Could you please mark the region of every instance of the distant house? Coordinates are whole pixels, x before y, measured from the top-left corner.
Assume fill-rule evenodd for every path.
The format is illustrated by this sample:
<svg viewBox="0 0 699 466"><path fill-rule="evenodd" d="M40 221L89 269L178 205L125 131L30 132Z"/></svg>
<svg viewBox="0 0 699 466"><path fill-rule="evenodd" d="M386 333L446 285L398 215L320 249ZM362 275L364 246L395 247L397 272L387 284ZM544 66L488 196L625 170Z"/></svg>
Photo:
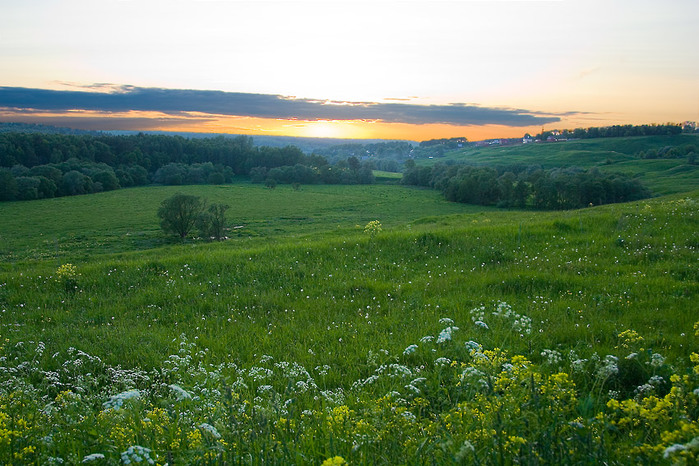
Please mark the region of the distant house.
<svg viewBox="0 0 699 466"><path fill-rule="evenodd" d="M530 134L526 134L522 140L523 145L524 144L533 143L534 141Z"/></svg>

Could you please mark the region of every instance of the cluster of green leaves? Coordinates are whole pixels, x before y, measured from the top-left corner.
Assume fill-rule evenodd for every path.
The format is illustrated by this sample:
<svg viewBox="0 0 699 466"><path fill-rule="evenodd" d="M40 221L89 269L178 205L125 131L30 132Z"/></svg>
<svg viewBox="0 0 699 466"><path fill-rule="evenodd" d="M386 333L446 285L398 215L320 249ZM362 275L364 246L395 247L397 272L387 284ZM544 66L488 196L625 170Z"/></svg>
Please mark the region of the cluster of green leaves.
<svg viewBox="0 0 699 466"><path fill-rule="evenodd" d="M220 240L225 238L226 222L225 214L229 206L224 204L212 204L207 207L205 200L197 196L177 193L162 202L157 212L160 219L161 228L167 233L173 233L183 240L192 230L196 226L203 237L209 239Z"/></svg>
<svg viewBox="0 0 699 466"><path fill-rule="evenodd" d="M132 136L109 136L21 133L0 133L0 200L26 200L107 191L125 187L144 185L150 182L169 185L196 184L219 184L231 182L234 174L247 175L254 166L269 169L300 164L306 167L327 166L327 161L319 156L307 156L294 146L280 148L254 147L250 137L188 139L178 136L144 135Z"/></svg>
<svg viewBox="0 0 699 466"><path fill-rule="evenodd" d="M667 124L651 125L646 124L642 125L615 125L604 127L577 128L573 130L549 131L543 131L534 137L541 140L546 140L550 137L554 138L571 139L587 139L612 138L642 136L674 135L682 133L683 127L678 124Z"/></svg>
<svg viewBox="0 0 699 466"><path fill-rule="evenodd" d="M650 196L650 192L637 181L623 174L604 174L595 168L588 170L577 168L544 170L533 167L526 168L522 166L494 168L437 164L431 167L411 165L405 172L402 182L406 184L432 187L441 190L447 200L464 203L522 208L527 206L549 210L579 208L590 205L597 205L643 199Z"/></svg>

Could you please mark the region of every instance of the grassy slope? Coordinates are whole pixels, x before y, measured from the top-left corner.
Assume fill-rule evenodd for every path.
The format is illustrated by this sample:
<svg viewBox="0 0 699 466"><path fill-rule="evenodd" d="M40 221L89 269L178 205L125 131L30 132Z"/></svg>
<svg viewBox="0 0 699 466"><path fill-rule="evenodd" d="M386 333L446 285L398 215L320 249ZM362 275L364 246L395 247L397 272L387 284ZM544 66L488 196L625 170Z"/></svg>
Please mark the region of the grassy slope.
<svg viewBox="0 0 699 466"><path fill-rule="evenodd" d="M617 332L631 327L645 336L654 348L680 355L693 323L699 277L689 264L696 264L699 241L696 213L696 192L689 201L667 199L559 213L524 213L496 211L425 218L406 225L406 212L359 204L349 227L337 232L338 206L332 207L333 194L320 188L298 192L270 191L248 186L229 189L251 189L260 196L303 196L288 212L265 203L272 222L265 229L271 236L255 240L234 239L221 244L192 243L120 255L72 255L80 273L80 292L74 296L62 292L53 277L57 262L49 249L48 259L24 262L20 276L7 263L0 277L5 335L12 340L44 339L51 351L72 346L88 349L111 363L130 366L155 364L182 331L211 348L212 357L248 362L263 353L307 363L311 348L322 362L341 351L343 372L353 372L369 348L379 346L396 352L427 332L444 314L466 328L472 307L504 299L519 312L531 316L541 333L525 340L513 339L512 348L536 360L542 348L576 349L584 353L613 351ZM93 224L94 230L82 232L87 244L98 243L89 236L100 238L146 225L147 209L143 207L142 219L123 214ZM389 229L372 241L351 224L375 217L385 221ZM60 200L75 208L92 199L94 208L105 211L102 201L116 202L107 195ZM281 238L299 216L311 226L296 225L292 231L303 233L317 227L334 233ZM314 220L303 206L319 197L330 217ZM153 195L151 212L165 190L125 190L126 195ZM362 187L379 200L394 188ZM45 223L43 235L65 235L65 224L52 232ZM27 208L43 211L50 202L26 203ZM190 188L213 198L216 188ZM426 193L397 187L404 196ZM424 199L433 211L440 204Z"/></svg>
<svg viewBox="0 0 699 466"><path fill-rule="evenodd" d="M620 172L637 177L657 195L685 192L699 188L699 165L687 165L686 158L678 159L657 159L647 160L635 158L633 154L653 148L657 149L665 147L699 143L699 138L695 135L679 135L677 136L661 136L581 140L555 143L544 143L524 145L460 150L447 153L445 157L421 162L426 163L447 162L470 163L482 165L508 165L513 164L540 165L546 168L566 166L578 166L586 168L597 166L601 171Z"/></svg>

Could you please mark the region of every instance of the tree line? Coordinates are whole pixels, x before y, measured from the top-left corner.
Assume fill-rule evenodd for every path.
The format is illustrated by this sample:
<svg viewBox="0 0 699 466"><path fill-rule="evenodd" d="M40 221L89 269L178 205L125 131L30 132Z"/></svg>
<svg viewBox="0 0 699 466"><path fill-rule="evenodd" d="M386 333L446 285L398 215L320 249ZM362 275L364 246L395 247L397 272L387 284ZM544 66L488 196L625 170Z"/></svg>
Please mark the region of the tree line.
<svg viewBox="0 0 699 466"><path fill-rule="evenodd" d="M153 183L172 185L209 183L218 184L230 182L235 174L245 176L262 174L276 183L305 183L309 182L364 183L373 181L366 168L350 166L351 162L346 160L331 167L323 156L316 154L307 155L295 146L278 147L254 147L252 138L245 136L188 139L180 136L150 135L140 134L131 136L54 134L10 132L0 134L0 200L28 200L98 192Z"/></svg>
<svg viewBox="0 0 699 466"><path fill-rule="evenodd" d="M642 199L650 196L650 191L638 181L623 174L614 174L602 173L595 167L586 170L579 167L557 168L545 170L539 167L512 166L503 168L437 164L431 167L419 167L410 162L402 178L402 184L429 187L440 190L448 201L490 206L545 209L550 210L567 209Z"/></svg>
<svg viewBox="0 0 699 466"><path fill-rule="evenodd" d="M533 138L544 141L551 137L557 139L585 139L648 136L673 135L679 134L683 132L683 127L679 124L667 123L669 124L633 125L615 125L603 127L577 128L573 130L567 130L542 131Z"/></svg>

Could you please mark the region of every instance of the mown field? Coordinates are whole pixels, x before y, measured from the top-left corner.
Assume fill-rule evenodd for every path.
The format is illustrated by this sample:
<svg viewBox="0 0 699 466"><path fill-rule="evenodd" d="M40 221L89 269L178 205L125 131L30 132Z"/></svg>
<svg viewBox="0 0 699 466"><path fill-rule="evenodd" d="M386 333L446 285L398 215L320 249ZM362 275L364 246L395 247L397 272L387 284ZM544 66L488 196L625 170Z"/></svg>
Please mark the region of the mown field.
<svg viewBox="0 0 699 466"><path fill-rule="evenodd" d="M687 158L653 159L640 159L636 155L642 151L657 150L667 147L676 147L688 144L699 145L699 137L691 133L672 136L657 136L595 139L548 143L540 143L500 147L470 148L447 152L444 157L420 161L420 163L431 164L439 162L448 163L464 163L495 166L512 165L534 165L546 168L575 166L585 168L597 167L604 172L620 172L637 178L656 195L679 193L699 189L699 164L688 164Z"/></svg>
<svg viewBox="0 0 699 466"><path fill-rule="evenodd" d="M0 276L0 462L22 464L129 464L135 462L169 464L693 464L699 455L699 317L697 313L699 232L697 191L634 203L555 213L502 211L445 203L436 192L395 186L266 188L243 184L233 186L129 189L97 195L1 205L3 254ZM160 201L178 190L231 204L232 238L220 243L172 242L159 232L155 212ZM380 220L382 231L363 229L370 220Z"/></svg>

